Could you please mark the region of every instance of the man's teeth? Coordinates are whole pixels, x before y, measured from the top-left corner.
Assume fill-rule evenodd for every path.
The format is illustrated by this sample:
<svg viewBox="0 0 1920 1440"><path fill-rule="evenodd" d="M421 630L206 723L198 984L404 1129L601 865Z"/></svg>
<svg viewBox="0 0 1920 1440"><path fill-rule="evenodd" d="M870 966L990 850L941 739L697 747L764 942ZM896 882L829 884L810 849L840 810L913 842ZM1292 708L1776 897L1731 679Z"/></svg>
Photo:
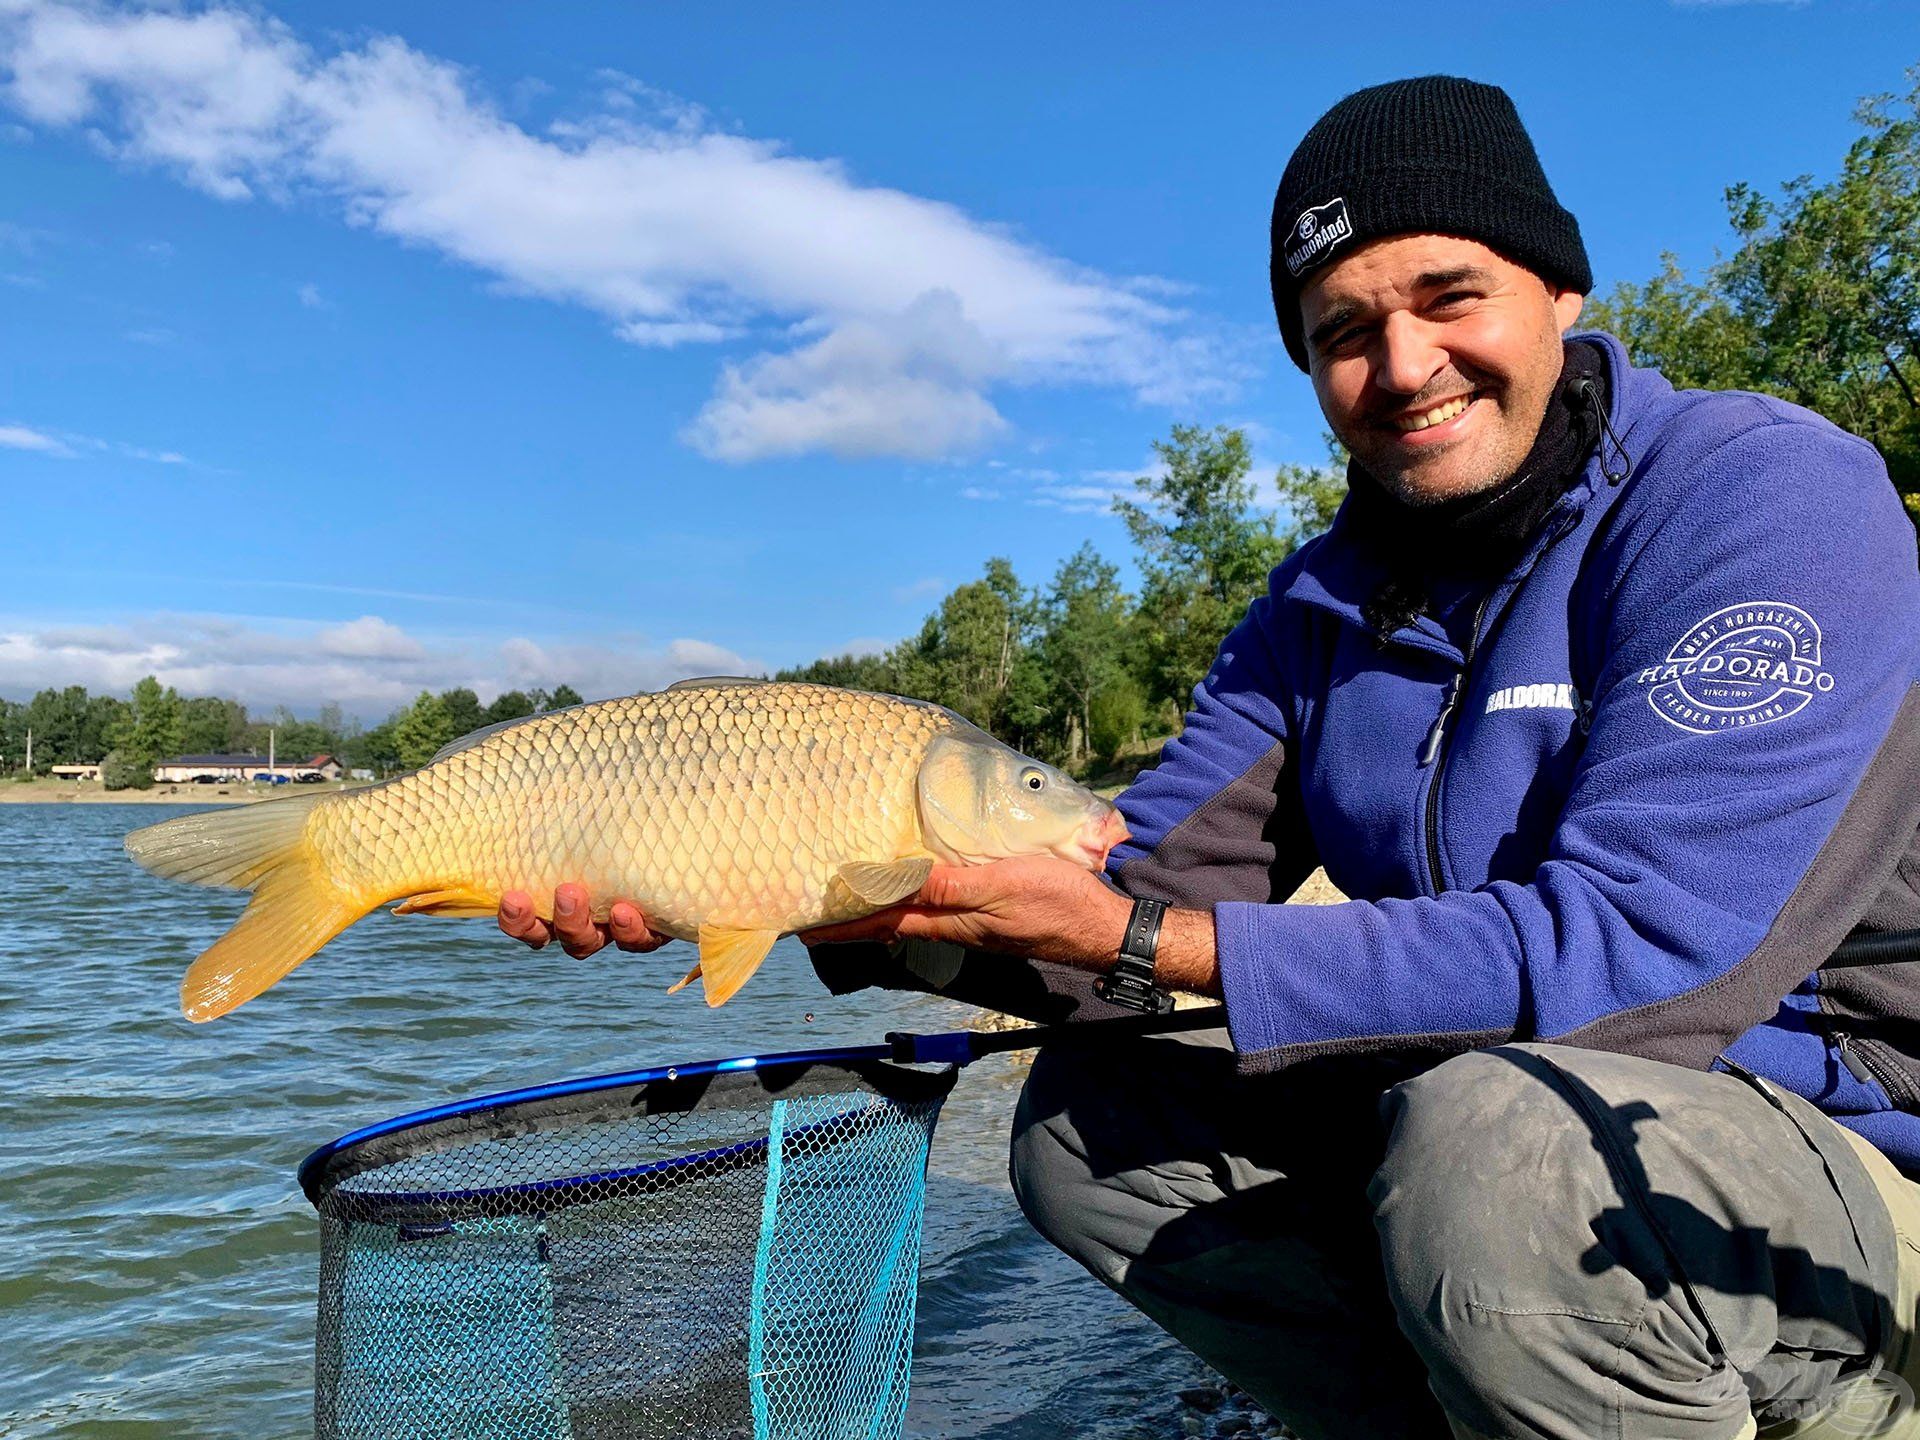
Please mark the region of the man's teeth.
<svg viewBox="0 0 1920 1440"><path fill-rule="evenodd" d="M1462 413L1472 401L1471 394L1459 396L1421 415L1395 419L1394 424L1401 432L1411 432L1427 428L1444 422Z"/></svg>

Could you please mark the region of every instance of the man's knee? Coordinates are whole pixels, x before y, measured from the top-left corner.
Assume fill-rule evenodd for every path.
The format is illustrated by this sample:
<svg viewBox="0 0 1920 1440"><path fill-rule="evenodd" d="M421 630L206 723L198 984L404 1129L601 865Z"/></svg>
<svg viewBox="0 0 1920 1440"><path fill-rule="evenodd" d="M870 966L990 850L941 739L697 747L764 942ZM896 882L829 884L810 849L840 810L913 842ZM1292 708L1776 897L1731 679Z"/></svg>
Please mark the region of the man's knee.
<svg viewBox="0 0 1920 1440"><path fill-rule="evenodd" d="M1617 1066L1624 1058L1551 1046L1513 1045L1459 1056L1390 1090L1382 1102L1388 1133L1385 1157L1369 1189L1392 1303L1401 1328L1427 1365L1436 1395L1456 1419L1498 1433L1532 1424L1527 1408L1598 1416L1623 1382L1668 1397L1695 1421L1744 1416L1746 1399L1737 1376L1719 1360L1710 1326L1684 1299L1658 1234L1646 1224L1614 1163L1609 1137L1632 1132L1642 1106L1607 1107L1584 1083L1582 1065Z"/></svg>

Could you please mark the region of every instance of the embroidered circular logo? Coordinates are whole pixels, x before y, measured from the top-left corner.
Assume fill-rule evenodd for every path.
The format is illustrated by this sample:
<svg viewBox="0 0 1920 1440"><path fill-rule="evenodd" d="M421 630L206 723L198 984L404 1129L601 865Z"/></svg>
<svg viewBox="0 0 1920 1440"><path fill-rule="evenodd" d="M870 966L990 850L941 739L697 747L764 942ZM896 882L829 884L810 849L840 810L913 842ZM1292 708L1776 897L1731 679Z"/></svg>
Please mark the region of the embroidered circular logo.
<svg viewBox="0 0 1920 1440"><path fill-rule="evenodd" d="M1767 724L1799 713L1816 694L1832 691L1835 678L1821 667L1821 629L1806 611L1782 601L1756 601L1730 606L1701 620L1670 650L1665 663L1641 670L1635 682L1648 688L1648 702L1657 713L1679 728L1702 734Z"/></svg>
<svg viewBox="0 0 1920 1440"><path fill-rule="evenodd" d="M1297 229L1298 235L1303 239L1311 237L1317 226L1317 219L1313 212L1309 211L1300 216Z"/></svg>

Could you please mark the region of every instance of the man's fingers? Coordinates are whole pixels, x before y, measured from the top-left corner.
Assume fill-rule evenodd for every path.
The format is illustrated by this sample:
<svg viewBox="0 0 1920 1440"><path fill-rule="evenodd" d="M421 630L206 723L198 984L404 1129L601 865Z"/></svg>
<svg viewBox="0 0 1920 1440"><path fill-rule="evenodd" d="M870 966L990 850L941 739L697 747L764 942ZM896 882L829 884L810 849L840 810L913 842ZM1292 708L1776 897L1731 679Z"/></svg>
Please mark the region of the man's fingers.
<svg viewBox="0 0 1920 1440"><path fill-rule="evenodd" d="M644 953L659 948L665 941L650 930L638 908L627 901L618 901L611 907L607 929L618 949L632 953Z"/></svg>
<svg viewBox="0 0 1920 1440"><path fill-rule="evenodd" d="M555 915L553 929L565 953L574 958L586 958L605 946L608 937L605 928L592 922L587 892L582 885L568 883L556 887L554 898Z"/></svg>
<svg viewBox="0 0 1920 1440"><path fill-rule="evenodd" d="M498 912L497 923L502 932L525 943L532 949L541 949L551 940L553 931L550 926L535 914L530 895L514 890L502 896Z"/></svg>

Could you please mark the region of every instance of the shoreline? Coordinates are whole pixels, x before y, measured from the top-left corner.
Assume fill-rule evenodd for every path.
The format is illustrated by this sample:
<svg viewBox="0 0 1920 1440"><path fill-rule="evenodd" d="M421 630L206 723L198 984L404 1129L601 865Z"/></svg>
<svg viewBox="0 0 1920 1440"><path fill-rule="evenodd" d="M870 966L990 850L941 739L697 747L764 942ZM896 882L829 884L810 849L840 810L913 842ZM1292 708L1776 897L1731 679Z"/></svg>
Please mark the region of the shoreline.
<svg viewBox="0 0 1920 1440"><path fill-rule="evenodd" d="M256 785L249 782L203 785L188 783L159 783L146 790L128 789L108 792L100 782L38 779L32 781L0 780L0 804L64 804L229 805L253 803L292 794L335 793L354 787L334 781L321 785Z"/></svg>

